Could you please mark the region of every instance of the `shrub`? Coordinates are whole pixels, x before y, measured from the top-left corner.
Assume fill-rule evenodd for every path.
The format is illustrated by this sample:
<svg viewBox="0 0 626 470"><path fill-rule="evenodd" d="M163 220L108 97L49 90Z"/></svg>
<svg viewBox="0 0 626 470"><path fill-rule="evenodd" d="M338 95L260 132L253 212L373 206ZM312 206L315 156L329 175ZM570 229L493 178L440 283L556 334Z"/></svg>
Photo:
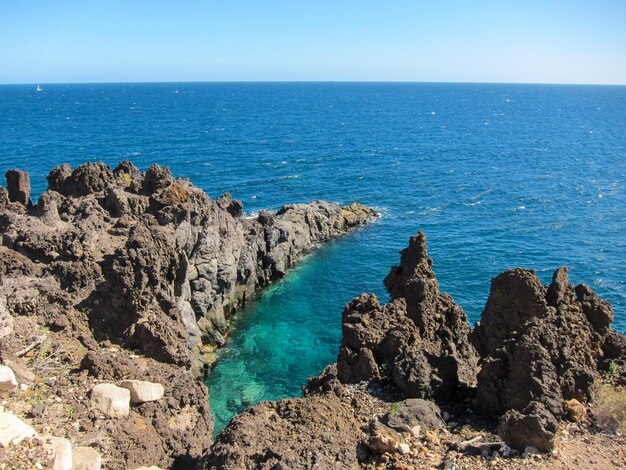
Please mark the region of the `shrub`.
<svg viewBox="0 0 626 470"><path fill-rule="evenodd" d="M607 376L612 379L616 379L621 373L619 366L613 362L610 362L608 369Z"/></svg>
<svg viewBox="0 0 626 470"><path fill-rule="evenodd" d="M593 392L592 410L598 425L602 430L613 432L626 429L626 390L620 387L616 387L611 384L599 382L595 384Z"/></svg>

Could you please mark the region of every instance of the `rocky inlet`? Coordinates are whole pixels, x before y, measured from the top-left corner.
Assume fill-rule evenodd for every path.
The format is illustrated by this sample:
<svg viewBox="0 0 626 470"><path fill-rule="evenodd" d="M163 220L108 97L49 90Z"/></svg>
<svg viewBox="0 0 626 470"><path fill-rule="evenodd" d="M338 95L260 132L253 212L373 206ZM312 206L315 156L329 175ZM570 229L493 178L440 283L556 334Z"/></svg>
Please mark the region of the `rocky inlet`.
<svg viewBox="0 0 626 470"><path fill-rule="evenodd" d="M245 218L242 204L225 194L214 201L188 181L173 178L168 169L153 165L143 173L127 161L112 170L103 163L89 163L74 169L62 164L48 175L48 188L33 205L28 174L18 170L7 171L7 189L0 188L0 358L17 378L6 385L11 412L29 419L37 433L70 440L74 447L91 447L100 454L106 468L132 468L144 465L186 468L209 450L213 428L206 387L199 380L209 365L208 354L225 341L229 317L266 285L282 277L302 256L319 245L377 218L374 211L356 203L344 207L323 201L285 206L276 213L263 211L255 218Z"/></svg>
<svg viewBox="0 0 626 470"><path fill-rule="evenodd" d="M347 305L343 313L343 338L336 364L327 367L321 376L310 380L303 398L261 404L238 416L222 431L202 465L210 469L266 468L484 468L481 458L500 459L499 468L540 468L550 462L531 458L554 451L557 435L568 419L577 423L587 419L585 405L592 399L594 383L613 365L620 364L622 374L618 381L626 384L626 336L611 330L612 308L584 285L570 286L566 268L557 269L550 286L543 286L532 270L517 269L507 270L492 280L490 295L479 323L471 330L463 311L450 296L440 291L427 251L426 238L420 231L401 252L400 265L392 268L384 282L392 300L383 306L374 295L361 294ZM594 448L599 456L622 448L624 441L617 435L607 448ZM593 453L589 436L575 453L573 460ZM569 467L572 462L554 462L557 467ZM590 466L616 465L611 456L604 464Z"/></svg>
<svg viewBox="0 0 626 470"><path fill-rule="evenodd" d="M48 189L33 205L27 174L16 170L7 172L7 190L0 189L0 389L5 406L0 411L0 460L58 468L198 468L202 469L417 468L544 468L603 468L626 465L625 443L619 432L624 416L598 408L598 385L610 387L613 405L626 397L626 337L612 330L613 308L585 285L570 286L566 268L557 269L549 286L543 286L532 270L514 268L495 277L481 320L472 329L462 308L439 288L423 232L413 236L384 281L391 300L384 305L373 295L361 294L345 306L337 361L307 383L303 397L259 404L234 419L212 444L208 389L199 380L209 365L209 352L224 342L230 316L266 285L283 276L303 255L323 243L375 219L375 211L355 203L347 206L318 201L244 218L243 205L226 194L214 201L187 181L174 179L168 170L154 165L143 173L126 161L113 170L101 163L55 168L48 177Z"/></svg>

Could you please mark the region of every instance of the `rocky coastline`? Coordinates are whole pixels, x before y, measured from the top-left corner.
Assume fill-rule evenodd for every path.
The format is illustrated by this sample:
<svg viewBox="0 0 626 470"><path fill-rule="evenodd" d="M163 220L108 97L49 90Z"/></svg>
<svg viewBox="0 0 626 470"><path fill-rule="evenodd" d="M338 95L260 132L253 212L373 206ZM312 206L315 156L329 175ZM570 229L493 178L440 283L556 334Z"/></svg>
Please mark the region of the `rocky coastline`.
<svg viewBox="0 0 626 470"><path fill-rule="evenodd" d="M168 169L153 165L143 173L127 161L112 170L104 163L88 163L73 170L66 164L52 170L48 177L48 188L34 204L31 200L29 174L18 170L7 171L7 189L0 188L0 354L6 398L0 416L0 428L9 441L17 442L37 431L35 453L40 451L42 463L52 455L67 456L67 445L93 456L94 450L105 468L135 468L146 464L169 468L190 468L211 446L213 425L206 387L199 381L210 364L212 351L225 341L230 316L269 283L281 278L304 255L320 245L378 217L374 210L356 203L346 206L320 201L285 206L275 213L261 211L255 218L244 218L243 205L226 194L214 200L186 180L174 179ZM17 415L30 423L24 434L9 435ZM2 451L1 461L17 456L5 452L18 449L11 445Z"/></svg>
<svg viewBox="0 0 626 470"><path fill-rule="evenodd" d="M625 439L620 434L626 416L600 415L598 387L609 387L617 396L626 397L626 336L612 330L613 308L585 285L570 286L566 268L557 269L549 286L544 286L530 269L511 269L495 277L480 322L471 328L462 307L440 290L423 232L413 237L384 281L391 300L383 306L374 295L360 294L345 307L342 318L342 340L336 362L308 382L302 398L261 403L233 419L213 443L208 391L199 379L210 364L212 351L225 341L229 317L266 285L282 277L303 255L321 244L375 219L376 212L357 203L347 206L318 201L245 218L242 205L227 194L213 200L187 181L174 179L168 170L154 165L143 173L126 161L113 170L101 163L55 168L48 177L48 190L33 205L28 174L14 169L7 173L7 189L0 188L0 460L59 468L194 468L205 469L394 468L602 468L626 466Z"/></svg>
<svg viewBox="0 0 626 470"><path fill-rule="evenodd" d="M470 329L464 312L450 296L440 291L428 254L424 234L419 232L401 252L400 266L393 267L384 282L392 300L383 306L374 295L361 294L347 305L343 313L343 338L336 364L327 367L320 377L310 379L302 398L260 404L235 418L220 434L200 468L208 469L265 468L285 469L298 468L605 468L626 466L622 428L626 421L626 336L612 330L613 308L584 285L570 286L566 268L557 269L549 286L543 286L531 269L511 269L492 279L490 295L479 323ZM598 386L606 386L621 400L613 416L602 415L606 410L596 407Z"/></svg>

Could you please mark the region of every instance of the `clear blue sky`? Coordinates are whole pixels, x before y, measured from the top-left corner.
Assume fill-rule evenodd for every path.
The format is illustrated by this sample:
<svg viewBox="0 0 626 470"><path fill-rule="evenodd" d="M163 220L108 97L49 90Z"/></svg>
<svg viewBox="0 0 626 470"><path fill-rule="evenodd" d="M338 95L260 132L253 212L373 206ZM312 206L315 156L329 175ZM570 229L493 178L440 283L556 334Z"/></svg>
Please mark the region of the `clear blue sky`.
<svg viewBox="0 0 626 470"><path fill-rule="evenodd" d="M219 0L192 1L128 0L0 0L0 83L102 82L117 81L224 81L289 80L320 81L452 81L572 83L626 83L626 0L571 1L529 0L508 1L396 0L377 1L361 0Z"/></svg>

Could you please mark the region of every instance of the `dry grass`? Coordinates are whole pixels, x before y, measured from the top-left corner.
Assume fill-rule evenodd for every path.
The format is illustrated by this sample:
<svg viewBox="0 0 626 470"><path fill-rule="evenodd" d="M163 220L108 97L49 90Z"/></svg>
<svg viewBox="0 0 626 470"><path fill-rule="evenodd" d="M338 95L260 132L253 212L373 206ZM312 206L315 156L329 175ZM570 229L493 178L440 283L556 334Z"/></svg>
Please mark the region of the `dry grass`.
<svg viewBox="0 0 626 470"><path fill-rule="evenodd" d="M626 430L626 389L605 383L600 382L595 385L593 401L591 407L598 425L601 429L615 433L619 430L623 431Z"/></svg>
<svg viewBox="0 0 626 470"><path fill-rule="evenodd" d="M119 185L125 188L129 186L132 182L132 178L131 174L127 173L120 173L117 177L116 181L118 185Z"/></svg>
<svg viewBox="0 0 626 470"><path fill-rule="evenodd" d="M189 199L191 192L180 184L176 182L174 182L165 190L161 200L162 203L166 205L171 205L173 204L186 202Z"/></svg>

